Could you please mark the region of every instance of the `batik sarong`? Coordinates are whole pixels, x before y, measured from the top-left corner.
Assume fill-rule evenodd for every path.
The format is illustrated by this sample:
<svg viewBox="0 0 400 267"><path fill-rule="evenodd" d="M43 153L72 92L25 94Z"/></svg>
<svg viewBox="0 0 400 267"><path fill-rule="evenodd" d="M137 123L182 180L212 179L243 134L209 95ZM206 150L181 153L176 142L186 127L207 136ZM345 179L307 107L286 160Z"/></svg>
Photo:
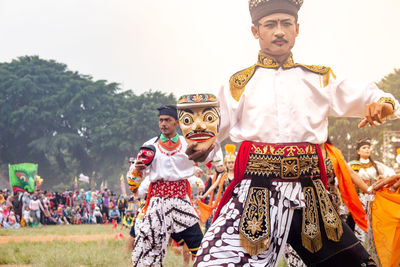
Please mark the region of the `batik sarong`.
<svg viewBox="0 0 400 267"><path fill-rule="evenodd" d="M244 179L234 189L230 200L222 209L219 216L213 223L206 233L198 252L194 266L202 267L219 266L242 266L246 267L253 266L273 266L279 256L281 249L281 245L286 243L287 236L290 228L291 216L294 207L302 207L302 200L301 185L298 183L292 183L272 182L270 193L270 220L271 238L268 250L252 257L246 251L240 244L240 238L238 229L241 217L251 182L251 179ZM293 192L298 192L298 194L293 194Z"/></svg>
<svg viewBox="0 0 400 267"><path fill-rule="evenodd" d="M178 197L168 197L152 196L150 200L145 214L143 220L140 225L140 229L136 229L136 237L134 247L132 253L132 260L133 266L161 266L165 257L169 239L172 234L177 234L175 238L182 237L190 250L196 253L199 245L203 236L200 229L199 223L199 218L188 196L182 198ZM160 188L163 190L162 194L168 195L170 192L164 192L167 187L165 184L156 184L153 188L153 193L160 194ZM174 187L174 192L178 187Z"/></svg>

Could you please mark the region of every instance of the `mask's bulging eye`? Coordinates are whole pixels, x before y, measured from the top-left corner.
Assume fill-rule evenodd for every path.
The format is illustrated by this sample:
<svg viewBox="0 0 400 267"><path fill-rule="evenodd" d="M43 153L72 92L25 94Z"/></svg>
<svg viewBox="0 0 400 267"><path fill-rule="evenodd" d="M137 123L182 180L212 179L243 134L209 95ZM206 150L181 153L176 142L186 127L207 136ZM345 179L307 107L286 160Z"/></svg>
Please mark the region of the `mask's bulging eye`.
<svg viewBox="0 0 400 267"><path fill-rule="evenodd" d="M209 112L204 115L204 119L202 119L206 122L214 122L217 118L215 114L211 112Z"/></svg>
<svg viewBox="0 0 400 267"><path fill-rule="evenodd" d="M185 125L189 125L193 123L193 118L189 115L184 115L184 118L183 116L182 120Z"/></svg>

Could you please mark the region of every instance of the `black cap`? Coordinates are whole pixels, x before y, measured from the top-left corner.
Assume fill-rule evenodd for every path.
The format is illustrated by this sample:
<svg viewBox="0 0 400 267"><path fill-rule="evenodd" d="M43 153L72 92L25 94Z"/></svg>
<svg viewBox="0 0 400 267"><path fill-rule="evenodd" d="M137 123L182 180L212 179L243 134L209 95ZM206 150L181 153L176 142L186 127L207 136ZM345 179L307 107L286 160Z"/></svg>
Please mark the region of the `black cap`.
<svg viewBox="0 0 400 267"><path fill-rule="evenodd" d="M168 115L172 117L177 120L178 119L177 114L177 110L175 105L163 105L156 109L159 111L159 116L162 115Z"/></svg>

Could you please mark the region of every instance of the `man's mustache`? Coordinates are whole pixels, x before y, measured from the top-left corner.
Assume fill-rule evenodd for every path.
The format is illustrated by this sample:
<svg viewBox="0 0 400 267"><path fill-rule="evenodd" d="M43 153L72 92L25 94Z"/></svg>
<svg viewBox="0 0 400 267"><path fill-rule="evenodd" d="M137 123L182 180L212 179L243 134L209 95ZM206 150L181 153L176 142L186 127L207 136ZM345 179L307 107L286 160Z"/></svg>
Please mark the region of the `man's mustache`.
<svg viewBox="0 0 400 267"><path fill-rule="evenodd" d="M286 43L288 42L285 38L280 37L276 38L274 41L273 39L273 43L278 42L282 42L282 41Z"/></svg>

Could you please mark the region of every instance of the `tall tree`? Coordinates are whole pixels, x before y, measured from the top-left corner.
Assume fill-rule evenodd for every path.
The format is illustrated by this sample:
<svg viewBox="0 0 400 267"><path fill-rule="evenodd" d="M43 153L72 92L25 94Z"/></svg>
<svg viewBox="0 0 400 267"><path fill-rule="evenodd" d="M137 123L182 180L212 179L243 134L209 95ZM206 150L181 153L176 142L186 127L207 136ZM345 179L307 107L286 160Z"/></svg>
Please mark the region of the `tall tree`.
<svg viewBox="0 0 400 267"><path fill-rule="evenodd" d="M109 83L104 80L95 81L89 76L70 71L65 64L58 63L52 60L43 60L36 56L25 56L8 63L0 63L0 149L0 161L5 169L6 164L22 162L34 162L39 163L39 173L46 179L44 186L50 187L61 182L68 184L72 182L72 178L81 172L88 174L95 170L97 175L103 179L115 179L117 184L122 171L127 168L126 158L134 153L137 148L148 138L158 133L156 107L161 103L174 103L174 95L166 95L160 92L150 92L137 96L131 91L122 92L116 83Z"/></svg>

